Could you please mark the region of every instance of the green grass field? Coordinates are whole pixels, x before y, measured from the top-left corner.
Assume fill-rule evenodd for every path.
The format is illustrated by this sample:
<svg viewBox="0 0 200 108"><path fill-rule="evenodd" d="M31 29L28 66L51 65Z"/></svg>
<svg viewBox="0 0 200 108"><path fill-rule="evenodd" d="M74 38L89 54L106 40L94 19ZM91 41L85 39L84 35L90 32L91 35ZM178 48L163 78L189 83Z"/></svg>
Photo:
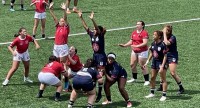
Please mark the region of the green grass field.
<svg viewBox="0 0 200 108"><path fill-rule="evenodd" d="M177 23L172 23L175 36L177 37L179 54L179 65L177 71L181 78L185 91L184 95L179 96L176 94L178 89L177 85L168 72L167 77L168 84L167 99L165 102L160 102L159 99L162 94L161 92L156 92L155 98L150 99L146 99L143 97L149 94L149 87L143 86L143 76L140 69L138 67L138 82L126 85L130 98L133 102L133 107L142 108L198 108L200 105L199 101L200 97L200 93L199 89L200 85L199 61L200 31L200 20L196 21L185 21ZM91 22L88 17L91 11L95 11L95 19L98 24L106 27L107 29L122 28L135 26L137 20L143 20L147 25L152 24L172 21L176 21L192 19L200 17L200 13L199 0L120 0L80 0L77 7L83 10L83 16L89 27L93 27ZM37 77L39 71L47 61L49 56L52 54L53 40L40 40L39 43L41 47L39 50L35 50L35 47L31 44L29 48L29 52L31 57L30 78L34 80L34 84L25 84L23 81L23 65L21 64L19 68L11 79L8 86L4 87L0 87L0 108L66 108L70 93L62 93L62 102L55 102L53 96L55 89L54 87L47 87L43 93L44 98L39 99L35 98L38 91L39 85ZM28 34L32 34L34 7L29 7L30 0L25 2L26 11L20 11L19 0L16 0L16 4L14 7L16 11L11 13L9 10L9 0L6 0L6 5L0 5L0 36L1 38L0 43L9 42L13 40L13 35L18 32L18 28L23 27L27 28ZM111 52L115 52L117 55L117 61L127 70L129 79L131 77L131 73L129 65L131 48L121 48L115 45L119 43L124 43L128 41L134 28L124 30L110 31L106 32L106 53ZM69 46L73 45L78 48L78 53L83 63L88 57L92 57L92 51L89 38L87 35L69 36ZM12 64L12 54L7 50L7 45L0 45L0 74L0 82L3 82L6 75ZM126 106L126 105L115 84L112 88L112 98L113 104L106 106L102 106L101 103L104 99L104 96L101 101L94 105L98 108L121 108ZM77 14L73 13L68 16L71 29L70 35L85 32L80 20L79 19ZM46 33L47 37L53 37L55 29L53 20L50 15L48 9L47 11ZM80 108L85 106L87 102L86 96L80 95L75 103L75 107ZM152 41L152 35L154 30L162 30L163 24L146 27L150 35L149 45ZM54 0L55 2L54 11L58 18L62 17L62 12L59 6L64 0ZM39 25L36 38L41 38ZM157 79L159 82L159 77Z"/></svg>

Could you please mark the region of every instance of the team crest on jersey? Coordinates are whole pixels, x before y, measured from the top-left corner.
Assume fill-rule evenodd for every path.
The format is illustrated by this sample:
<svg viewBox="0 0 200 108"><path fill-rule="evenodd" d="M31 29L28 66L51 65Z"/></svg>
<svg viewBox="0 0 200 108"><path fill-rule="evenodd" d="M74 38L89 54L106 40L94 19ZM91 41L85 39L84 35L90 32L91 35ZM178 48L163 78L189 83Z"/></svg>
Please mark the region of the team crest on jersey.
<svg viewBox="0 0 200 108"><path fill-rule="evenodd" d="M26 39L25 44L28 44L28 40L27 41Z"/></svg>
<svg viewBox="0 0 200 108"><path fill-rule="evenodd" d="M175 62L176 62L176 58L172 58L172 61Z"/></svg>
<svg viewBox="0 0 200 108"><path fill-rule="evenodd" d="M158 47L158 51L162 50L161 49L161 47Z"/></svg>
<svg viewBox="0 0 200 108"><path fill-rule="evenodd" d="M99 41L99 38L97 36L96 41Z"/></svg>
<svg viewBox="0 0 200 108"><path fill-rule="evenodd" d="M23 45L23 42L20 42L20 45Z"/></svg>
<svg viewBox="0 0 200 108"><path fill-rule="evenodd" d="M92 41L99 41L99 40L98 36L97 38L92 38Z"/></svg>

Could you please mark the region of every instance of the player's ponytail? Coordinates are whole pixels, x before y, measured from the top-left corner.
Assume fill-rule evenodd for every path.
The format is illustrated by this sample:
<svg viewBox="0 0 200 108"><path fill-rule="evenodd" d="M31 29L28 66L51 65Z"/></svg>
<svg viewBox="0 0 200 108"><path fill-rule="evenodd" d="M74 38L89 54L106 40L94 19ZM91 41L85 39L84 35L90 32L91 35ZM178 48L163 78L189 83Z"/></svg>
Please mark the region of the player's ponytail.
<svg viewBox="0 0 200 108"><path fill-rule="evenodd" d="M26 28L22 27L21 27L18 32L19 33L14 34L14 37L18 37L22 31L23 30Z"/></svg>
<svg viewBox="0 0 200 108"><path fill-rule="evenodd" d="M14 34L14 37L18 37L20 35L18 34Z"/></svg>

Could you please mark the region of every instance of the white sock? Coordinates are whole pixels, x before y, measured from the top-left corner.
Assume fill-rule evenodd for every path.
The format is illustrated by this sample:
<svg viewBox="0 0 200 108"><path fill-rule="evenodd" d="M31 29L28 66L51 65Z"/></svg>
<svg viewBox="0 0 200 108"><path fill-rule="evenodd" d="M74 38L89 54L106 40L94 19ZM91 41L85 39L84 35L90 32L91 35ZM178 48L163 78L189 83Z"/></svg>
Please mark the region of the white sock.
<svg viewBox="0 0 200 108"><path fill-rule="evenodd" d="M8 78L7 80L6 78L4 82L9 82Z"/></svg>

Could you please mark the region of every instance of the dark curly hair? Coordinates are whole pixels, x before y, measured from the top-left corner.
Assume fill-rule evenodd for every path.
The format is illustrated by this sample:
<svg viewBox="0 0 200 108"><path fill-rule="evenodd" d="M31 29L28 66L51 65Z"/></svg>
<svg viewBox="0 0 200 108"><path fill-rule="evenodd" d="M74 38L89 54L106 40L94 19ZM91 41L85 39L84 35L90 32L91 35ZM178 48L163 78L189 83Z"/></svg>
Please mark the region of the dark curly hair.
<svg viewBox="0 0 200 108"><path fill-rule="evenodd" d="M95 67L94 62L95 61L91 58L88 58L90 59L87 59L85 64L84 65L85 68Z"/></svg>

